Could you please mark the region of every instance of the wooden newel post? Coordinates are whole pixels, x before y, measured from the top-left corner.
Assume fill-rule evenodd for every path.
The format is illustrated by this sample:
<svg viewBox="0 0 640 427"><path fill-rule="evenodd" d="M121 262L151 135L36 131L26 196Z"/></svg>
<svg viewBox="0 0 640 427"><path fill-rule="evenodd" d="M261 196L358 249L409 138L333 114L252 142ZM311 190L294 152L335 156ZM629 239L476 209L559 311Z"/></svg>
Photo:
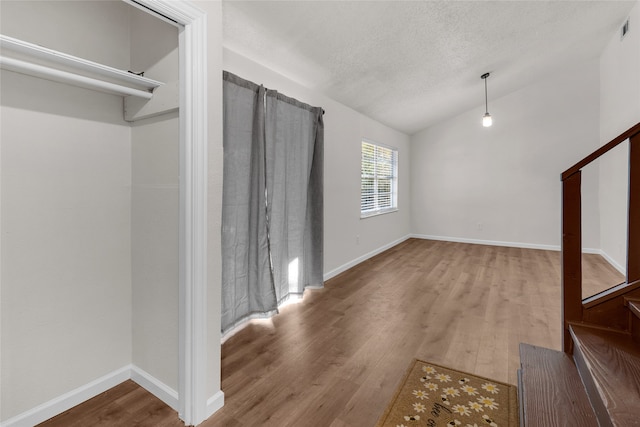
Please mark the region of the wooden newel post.
<svg viewBox="0 0 640 427"><path fill-rule="evenodd" d="M640 280L640 132L629 138L629 193L628 216L628 231L627 254L627 283L631 283Z"/></svg>
<svg viewBox="0 0 640 427"><path fill-rule="evenodd" d="M570 353L572 349L572 342L568 328L568 322L582 320L582 272L581 259L582 255L581 232L581 171L577 172L562 180L562 276L563 302L562 306L563 334L563 350Z"/></svg>

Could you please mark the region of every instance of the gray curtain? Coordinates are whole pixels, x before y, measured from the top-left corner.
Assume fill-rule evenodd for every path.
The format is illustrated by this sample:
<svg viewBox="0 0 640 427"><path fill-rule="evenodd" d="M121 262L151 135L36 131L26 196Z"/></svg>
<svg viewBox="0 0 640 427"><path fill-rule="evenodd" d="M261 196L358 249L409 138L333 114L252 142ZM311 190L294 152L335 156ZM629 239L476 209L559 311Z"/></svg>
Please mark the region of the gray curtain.
<svg viewBox="0 0 640 427"><path fill-rule="evenodd" d="M321 108L310 106L224 71L224 169L222 231L222 333L226 332L247 318L267 316L277 312L277 306L294 294L301 294L307 286L322 286L323 278L323 113Z"/></svg>

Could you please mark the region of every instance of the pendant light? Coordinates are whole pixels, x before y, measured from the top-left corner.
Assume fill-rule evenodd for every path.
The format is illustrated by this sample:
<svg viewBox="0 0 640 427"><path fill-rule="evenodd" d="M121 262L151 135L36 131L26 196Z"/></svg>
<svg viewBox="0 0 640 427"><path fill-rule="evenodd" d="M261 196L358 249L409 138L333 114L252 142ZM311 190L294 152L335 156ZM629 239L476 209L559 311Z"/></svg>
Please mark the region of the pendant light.
<svg viewBox="0 0 640 427"><path fill-rule="evenodd" d="M483 115L483 120L482 122L484 127L490 127L492 124L492 118L488 111L488 107L487 88L487 80L486 80L490 75L490 73L486 73L481 76L481 77L484 81L485 85L485 100L486 112L484 116Z"/></svg>

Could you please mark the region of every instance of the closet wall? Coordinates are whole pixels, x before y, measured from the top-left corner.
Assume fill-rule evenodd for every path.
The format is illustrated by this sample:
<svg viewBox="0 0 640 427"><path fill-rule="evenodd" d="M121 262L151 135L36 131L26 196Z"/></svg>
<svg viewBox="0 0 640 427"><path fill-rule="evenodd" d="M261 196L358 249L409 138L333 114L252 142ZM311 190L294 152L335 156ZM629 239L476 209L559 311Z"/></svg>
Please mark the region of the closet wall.
<svg viewBox="0 0 640 427"><path fill-rule="evenodd" d="M123 118L123 98L2 70L1 74L0 193L1 271L0 421L4 421L133 364L169 387L177 390L178 250L178 114L174 112L129 124ZM125 70L150 70L144 75L162 81L165 75L177 80L177 29L163 22L160 28L144 14L119 1L22 2L1 1L1 33ZM158 46L144 47L152 30L157 32Z"/></svg>
<svg viewBox="0 0 640 427"><path fill-rule="evenodd" d="M178 390L178 317L179 275L179 121L177 109L179 92L176 87L179 75L178 29L140 10L132 9L130 30L131 44L130 69L144 71L146 76L165 83L165 87L159 89L156 94L165 101L158 111L171 110L166 113L132 123L132 217L131 239L132 261L132 302L133 364L142 369L174 390ZM162 96L165 89L169 96Z"/></svg>

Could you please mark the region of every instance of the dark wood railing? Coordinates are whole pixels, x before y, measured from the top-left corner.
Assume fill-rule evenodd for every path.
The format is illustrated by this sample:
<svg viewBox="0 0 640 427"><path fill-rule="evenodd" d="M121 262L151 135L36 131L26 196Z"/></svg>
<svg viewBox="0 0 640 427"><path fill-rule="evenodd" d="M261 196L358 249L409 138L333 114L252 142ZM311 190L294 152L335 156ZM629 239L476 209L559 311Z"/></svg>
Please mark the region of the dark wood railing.
<svg viewBox="0 0 640 427"><path fill-rule="evenodd" d="M571 352L571 338L569 334L568 327L571 322L581 322L584 317L584 308L582 300L582 266L581 213L581 170L586 166L621 143L629 139L629 157L628 222L626 278L625 283L630 284L640 280L640 122L594 152L562 173L562 250L563 328L563 347L565 352Z"/></svg>

